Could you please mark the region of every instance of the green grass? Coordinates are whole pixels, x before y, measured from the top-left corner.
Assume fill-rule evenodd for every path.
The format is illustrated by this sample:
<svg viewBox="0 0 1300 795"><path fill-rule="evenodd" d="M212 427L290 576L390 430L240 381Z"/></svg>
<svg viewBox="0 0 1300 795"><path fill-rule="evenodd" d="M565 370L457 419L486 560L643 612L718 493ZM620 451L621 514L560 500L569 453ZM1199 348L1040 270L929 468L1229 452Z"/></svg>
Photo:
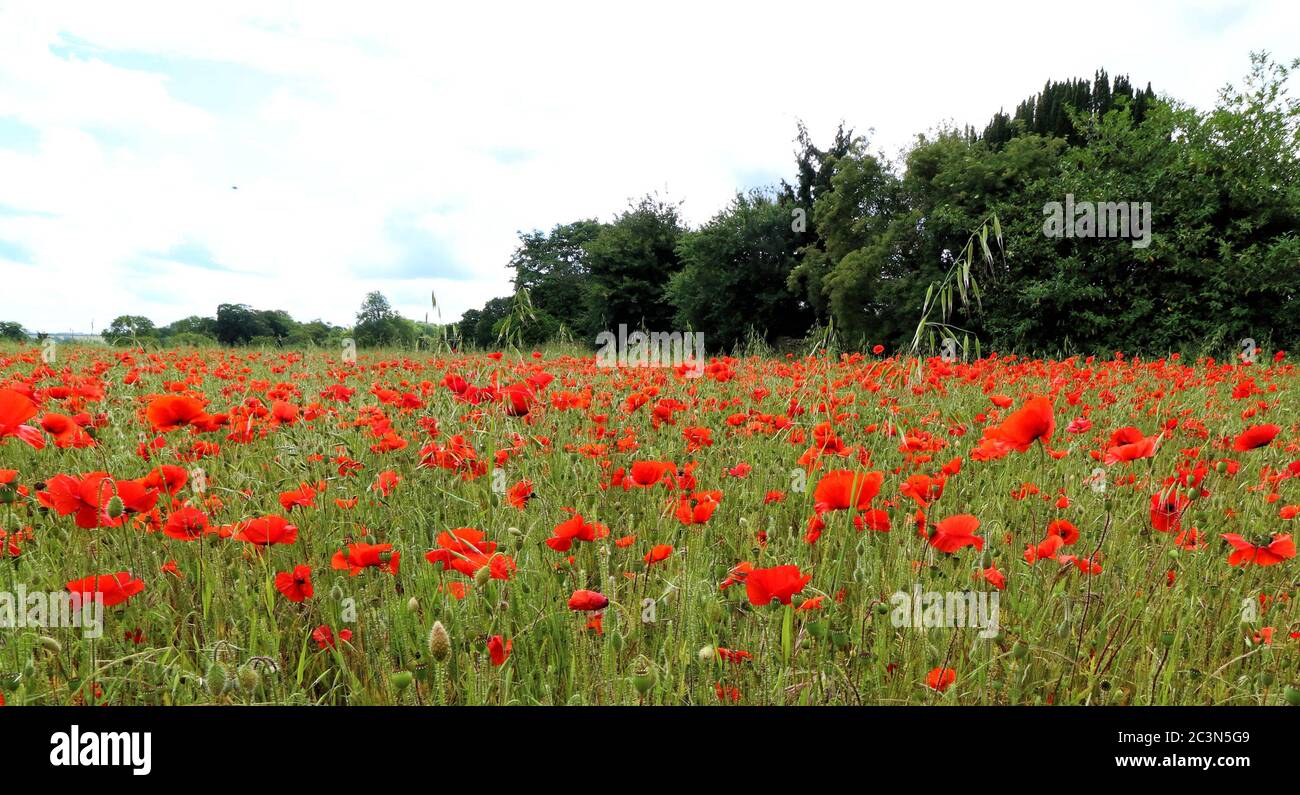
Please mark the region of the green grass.
<svg viewBox="0 0 1300 795"><path fill-rule="evenodd" d="M0 510L0 529L32 529L19 558L0 558L0 588L57 591L71 579L126 570L146 581L145 591L107 613L104 637L90 640L73 628L0 629L0 694L14 704L719 704L718 686L740 689L740 704L1281 704L1300 667L1295 558L1272 567L1229 567L1223 531L1254 537L1290 531L1277 509L1300 501L1296 479L1280 480L1275 504L1259 489L1262 467L1284 470L1297 457L1295 371L1288 364L1250 369L1264 393L1234 401L1235 371L1201 363L1015 363L982 359L920 391L905 385L906 367L878 357L855 360L750 359L736 362L734 381L676 379L670 371L611 372L568 358L363 352L356 367L319 352L196 351L129 354L113 349L64 347L37 390L101 369L107 397L83 410L108 414L92 448L34 450L13 437L0 446L0 468L16 469L31 493L52 476L102 470L122 479L144 477L151 465L137 455L146 400L189 375L216 413L286 383L301 392L285 398L303 407L316 400L339 410L241 444L209 432L222 453L198 462L222 508L204 507L216 525L265 514L285 514L300 530L297 543L263 550L214 535L186 543L133 525L88 530L15 494ZM818 472L801 493L798 460L833 400L835 430L847 445L867 450L872 464L830 455L824 467L886 473L877 503L892 519L891 532L856 531L847 512L834 512L816 545L803 540ZM894 592L992 590L975 574L992 562L1007 575L997 638L979 639L976 628L895 628L887 603ZM975 415L995 412L982 387L1017 399L1061 386L1051 447L1070 453L1055 461L1040 446L987 463L968 458L983 426ZM589 409L540 408L529 422L503 414L499 405L466 406L437 384L449 369L480 385L534 365L558 376L545 392L590 393ZM469 481L443 469L418 468L422 417L437 417L441 443L461 432L487 462L519 433L527 451L505 463L506 483L531 479L536 497L521 512L493 490L493 470ZM638 460L697 461L698 489L721 489L725 497L707 525L684 526L668 508L676 491L601 489L609 470ZM930 523L959 512L978 516L986 549L939 553L915 530L912 502L898 493L905 478L965 459L929 512ZM1204 461L1240 460L1235 477L1211 469L1182 523L1201 532L1203 549L1178 550L1174 535L1152 531L1147 502L1194 446ZM511 580L479 583L423 560L439 532L460 527L483 529L518 565ZM813 579L794 603L825 594L825 608L809 611L748 604L744 585L719 590L728 570L743 560L760 567L795 563ZM1208 436L1180 426L1151 459L1107 467L1109 486L1098 494L1083 481L1100 464L1088 455L1125 424L1152 435L1170 418L1203 422ZM417 394L424 379L435 385L417 411L383 407L407 449L373 454L368 429L353 425L359 407L380 405L367 391L374 382ZM1021 556L1055 518L1070 519L1082 532L1073 554L1102 553L1103 572L1094 576L1051 562L1028 566ZM398 575L370 568L353 577L330 568L331 556L365 529L367 542L391 543L402 553ZM610 537L574 546L572 563L544 543L568 507L611 528ZM748 433L725 422L735 412L784 413L793 397L806 409L786 431ZM275 574L305 563L314 569L315 597L294 605L273 588ZM1260 421L1284 427L1270 447L1238 454L1214 443ZM611 600L600 635L565 604L578 587L600 591ZM925 430L943 443L930 463L909 464L888 424L908 433ZM282 511L278 494L316 480L329 483L313 508ZM33 375L40 359L0 348L0 383ZM350 404L328 404L318 394L342 372L357 391ZM435 620L448 629L452 651L442 663L431 658L427 638ZM688 406L656 430L648 419L654 402L671 396ZM310 636L318 625L352 630L351 640L322 651ZM511 640L514 652L501 667L491 665L485 643L494 634ZM711 427L715 444L688 455L682 429ZM340 477L330 460L340 447L366 467L356 477ZM630 391L652 385L660 392L632 415L621 406ZM166 432L165 464L193 440L190 429ZM942 694L924 685L935 667L955 669L956 682ZM403 479L387 499L367 490L384 469ZM641 560L655 543L674 546L670 559L647 567ZM1093 430L1073 436L1064 430L1090 404ZM1243 600L1272 599L1253 621L1243 622ZM710 648L750 651L752 660L729 664ZM584 456L565 446L608 444L604 455ZM632 681L637 670L654 674L644 695ZM724 475L741 461L754 468L744 479ZM447 592L452 581L471 586L464 600ZM769 489L788 492L783 503L763 504ZM1252 641L1262 627L1274 627L1272 644ZM1027 482L1042 492L1024 499L1012 497ZM631 432L639 446L620 452L617 442ZM654 600L654 622L642 622L645 600ZM1080 387L1080 406L1069 406L1064 395ZM637 541L625 549L612 542L630 533ZM174 559L184 579L161 572ZM358 496L353 511L333 502ZM1060 489L1072 504L1054 507ZM141 381L122 383L134 366Z"/></svg>

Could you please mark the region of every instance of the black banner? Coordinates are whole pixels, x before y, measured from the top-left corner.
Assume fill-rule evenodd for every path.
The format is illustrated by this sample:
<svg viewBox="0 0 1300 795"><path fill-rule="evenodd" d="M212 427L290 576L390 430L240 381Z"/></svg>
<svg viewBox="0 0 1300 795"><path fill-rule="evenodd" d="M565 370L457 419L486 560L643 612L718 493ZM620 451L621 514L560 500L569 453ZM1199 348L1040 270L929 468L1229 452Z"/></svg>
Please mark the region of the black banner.
<svg viewBox="0 0 1300 795"><path fill-rule="evenodd" d="M910 775L974 781L991 774L1005 785L1008 774L1086 776L1088 780L1177 779L1217 776L1238 771L1293 774L1297 712L1286 708L744 708L134 708L0 708L0 741L7 775L38 774L53 786L70 779L162 783L193 781L197 771L208 784L325 781L372 779L382 770L445 764L457 778L477 772L487 778L560 771L670 775L711 768L733 780L744 771L797 778L819 770L814 759L833 763L827 772L910 771Z"/></svg>

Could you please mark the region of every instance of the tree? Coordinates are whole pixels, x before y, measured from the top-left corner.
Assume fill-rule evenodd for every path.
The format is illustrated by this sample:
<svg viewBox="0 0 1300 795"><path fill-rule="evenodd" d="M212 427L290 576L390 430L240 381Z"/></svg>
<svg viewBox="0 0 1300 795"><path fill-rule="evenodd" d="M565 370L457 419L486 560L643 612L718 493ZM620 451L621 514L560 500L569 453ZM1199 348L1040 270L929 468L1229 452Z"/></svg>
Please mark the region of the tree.
<svg viewBox="0 0 1300 795"><path fill-rule="evenodd" d="M216 339L217 323L214 318L195 316L190 316L162 327L160 331L163 338L169 341L174 335L183 334L195 334Z"/></svg>
<svg viewBox="0 0 1300 795"><path fill-rule="evenodd" d="M550 316L570 328L586 328L590 325L584 314L586 283L589 273L586 248L600 233L602 226L597 220L583 220L572 223L557 225L548 234L538 230L518 235L520 242L511 258L510 265L515 271L514 284L516 291L526 290L536 311Z"/></svg>
<svg viewBox="0 0 1300 795"><path fill-rule="evenodd" d="M413 345L416 335L416 330L412 322L403 318L394 310L386 297L378 291L373 291L366 296L356 317L354 336L358 345L373 347L401 345Z"/></svg>
<svg viewBox="0 0 1300 795"><path fill-rule="evenodd" d="M228 345L246 344L254 338L271 336L272 330L261 315L246 304L222 304L218 307L216 321L216 337L222 343Z"/></svg>
<svg viewBox="0 0 1300 795"><path fill-rule="evenodd" d="M670 281L667 294L677 310L676 324L706 333L706 343L714 348L730 348L747 338L751 332L770 342L780 337L802 337L812 322L812 312L787 287L787 279L798 261L797 253L802 235L794 230L790 212L770 194L756 191L737 195L730 205L699 230L682 235L677 248L683 267Z"/></svg>
<svg viewBox="0 0 1300 795"><path fill-rule="evenodd" d="M107 330L103 334L104 338L109 342L116 345L129 344L139 340L159 340L159 334L152 321L148 317L125 315L114 319Z"/></svg>
<svg viewBox="0 0 1300 795"><path fill-rule="evenodd" d="M29 339L27 334L21 325L15 322L7 321L0 321L0 340L16 342L25 342Z"/></svg>
<svg viewBox="0 0 1300 795"><path fill-rule="evenodd" d="M669 280L681 267L676 247L684 228L680 219L678 206L647 196L631 206L597 234L586 246L589 275L587 327L583 330L593 337L602 330L617 329L620 324L647 330L667 330L673 321L675 311L665 295L665 288Z"/></svg>

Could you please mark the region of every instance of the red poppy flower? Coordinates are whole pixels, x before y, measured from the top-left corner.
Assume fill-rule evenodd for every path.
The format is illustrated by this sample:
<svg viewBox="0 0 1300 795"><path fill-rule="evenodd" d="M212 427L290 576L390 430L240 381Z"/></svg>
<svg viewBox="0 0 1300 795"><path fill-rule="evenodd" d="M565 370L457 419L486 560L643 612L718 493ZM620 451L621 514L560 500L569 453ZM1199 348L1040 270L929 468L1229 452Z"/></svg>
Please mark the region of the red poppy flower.
<svg viewBox="0 0 1300 795"><path fill-rule="evenodd" d="M487 648L491 661L494 666L501 666L506 662L512 651L512 640L505 640L499 635L494 635L489 638L487 642Z"/></svg>
<svg viewBox="0 0 1300 795"><path fill-rule="evenodd" d="M650 552L645 555L644 561L648 565L664 561L673 554L674 548L670 545L662 544L654 546Z"/></svg>
<svg viewBox="0 0 1300 795"><path fill-rule="evenodd" d="M1024 453L1036 441L1047 444L1055 428L1055 423L1051 401L1046 397L1036 397L1029 400L1018 410L1007 417L1000 425L986 429L984 438L978 451L982 454L976 458L997 458L1011 450Z"/></svg>
<svg viewBox="0 0 1300 795"><path fill-rule="evenodd" d="M1234 548L1228 559L1229 565L1234 566L1244 565L1252 562L1260 566L1271 566L1296 556L1296 546L1290 534L1275 534L1270 543L1257 545L1251 543L1238 534L1228 533L1220 536Z"/></svg>
<svg viewBox="0 0 1300 795"><path fill-rule="evenodd" d="M965 546L973 546L978 550L983 550L984 538L973 535L980 525L980 521L971 514L956 514L936 523L934 532L929 537L930 544L937 549L946 553L952 553Z"/></svg>
<svg viewBox="0 0 1300 795"><path fill-rule="evenodd" d="M943 692L947 690L956 680L956 671L951 668L944 668L936 667L927 674L926 681L926 686L936 691Z"/></svg>
<svg viewBox="0 0 1300 795"><path fill-rule="evenodd" d="M275 515L270 515L244 522L234 539L260 546L296 543L298 528L282 517Z"/></svg>
<svg viewBox="0 0 1300 795"><path fill-rule="evenodd" d="M358 543L348 544L344 549L337 551L332 558L331 567L337 570L347 570L350 576L357 576L364 568L375 568L386 569L393 574L397 574L400 561L400 552L392 552L393 545L389 543L381 544Z"/></svg>
<svg viewBox="0 0 1300 795"><path fill-rule="evenodd" d="M292 572L277 572L275 579L275 588L292 602L299 603L313 596L314 591L311 579L312 569L306 565L296 565Z"/></svg>
<svg viewBox="0 0 1300 795"><path fill-rule="evenodd" d="M104 606L111 607L124 602L133 596L142 592L146 586L142 580L135 578L127 571L104 575L94 575L66 583L66 589L71 593L81 595L83 605L95 600L95 594L102 594Z"/></svg>
<svg viewBox="0 0 1300 795"><path fill-rule="evenodd" d="M609 603L608 598L598 592L584 589L574 590L568 602L569 609L581 612L605 610Z"/></svg>
<svg viewBox="0 0 1300 795"><path fill-rule="evenodd" d="M800 593L811 579L811 575L802 575L797 565L783 565L764 569L752 569L745 578L747 596L751 604L757 606L767 606L775 600L785 605L789 605L794 594Z"/></svg>
<svg viewBox="0 0 1300 795"><path fill-rule="evenodd" d="M569 519L557 525L553 530L553 536L544 542L555 551L564 552L569 551L574 541L580 541L591 542L609 535L608 527L599 523L587 523L581 515L575 512Z"/></svg>
<svg viewBox="0 0 1300 795"><path fill-rule="evenodd" d="M37 449L42 449L46 443L38 428L24 424L38 413L38 407L27 397L12 389L0 389L0 440L11 436L15 437Z"/></svg>
<svg viewBox="0 0 1300 795"><path fill-rule="evenodd" d="M162 432L171 431L187 425L203 425L211 418L205 413L203 403L192 397L172 395L166 395L154 399L146 409L146 418L155 430Z"/></svg>
<svg viewBox="0 0 1300 795"><path fill-rule="evenodd" d="M879 494L883 479L883 473L879 472L858 473L848 470L836 470L823 475L814 490L814 501L819 510L865 510L869 508L873 499Z"/></svg>
<svg viewBox="0 0 1300 795"><path fill-rule="evenodd" d="M332 648L336 646L336 638L332 628L327 625L319 625L312 633L312 638L317 642L319 649L323 650L327 648ZM350 629L343 629L337 633L337 639L346 643L351 640L353 634Z"/></svg>
<svg viewBox="0 0 1300 795"><path fill-rule="evenodd" d="M1233 445L1235 451L1246 451L1269 445L1281 430L1280 426L1273 424L1263 424L1249 428L1235 438Z"/></svg>
<svg viewBox="0 0 1300 795"><path fill-rule="evenodd" d="M192 507L186 506L172 513L163 529L163 533L171 538L184 541L192 541L198 539L207 532L209 525L208 517L200 511Z"/></svg>

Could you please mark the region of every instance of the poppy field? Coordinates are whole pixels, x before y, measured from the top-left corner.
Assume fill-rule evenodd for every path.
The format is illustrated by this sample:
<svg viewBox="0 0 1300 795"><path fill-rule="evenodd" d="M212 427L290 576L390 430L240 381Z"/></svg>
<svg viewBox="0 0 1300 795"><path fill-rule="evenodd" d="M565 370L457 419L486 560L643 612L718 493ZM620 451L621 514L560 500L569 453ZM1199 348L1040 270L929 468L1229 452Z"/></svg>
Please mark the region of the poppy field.
<svg viewBox="0 0 1300 795"><path fill-rule="evenodd" d="M1293 525L1300 510L1299 371L1284 351L1226 360L1103 356L1046 360L994 354L966 362L871 352L710 358L705 367L606 367L579 349L443 352L185 348L149 349L0 347L0 591L0 701L6 705L376 704L431 705L944 705L1283 704L1300 702L1300 623ZM60 594L103 605L100 632L58 621L31 594Z"/></svg>

